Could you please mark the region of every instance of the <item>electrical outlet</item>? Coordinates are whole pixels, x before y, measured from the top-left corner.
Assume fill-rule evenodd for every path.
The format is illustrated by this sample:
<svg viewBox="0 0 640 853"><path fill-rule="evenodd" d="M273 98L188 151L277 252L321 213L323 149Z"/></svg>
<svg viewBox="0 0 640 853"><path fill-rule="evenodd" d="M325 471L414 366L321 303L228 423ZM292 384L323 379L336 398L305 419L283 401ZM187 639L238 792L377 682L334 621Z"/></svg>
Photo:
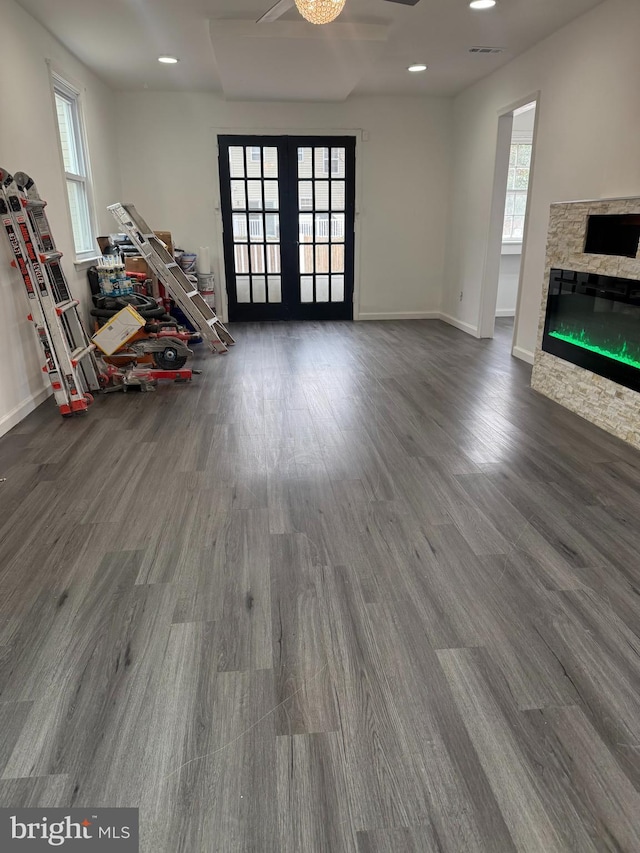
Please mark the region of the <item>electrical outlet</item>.
<svg viewBox="0 0 640 853"><path fill-rule="evenodd" d="M460 292L459 301L461 301L463 300L463 291Z"/></svg>

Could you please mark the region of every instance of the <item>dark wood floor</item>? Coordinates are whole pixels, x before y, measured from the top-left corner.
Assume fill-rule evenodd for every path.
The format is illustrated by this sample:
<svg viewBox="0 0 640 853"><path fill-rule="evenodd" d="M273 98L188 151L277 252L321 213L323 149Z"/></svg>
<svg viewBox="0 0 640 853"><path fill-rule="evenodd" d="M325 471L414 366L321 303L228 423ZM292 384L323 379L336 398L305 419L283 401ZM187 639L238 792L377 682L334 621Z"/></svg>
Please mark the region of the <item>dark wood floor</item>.
<svg viewBox="0 0 640 853"><path fill-rule="evenodd" d="M0 806L140 806L144 853L407 851L528 851L640 851L640 454L528 389L529 367L509 357L509 324L500 322L496 340L480 342L435 321L352 324L270 324L234 327L239 343L227 357L198 356L203 372L190 386L164 386L154 394L113 395L99 400L84 420L62 421L49 401L0 441L0 697Z"/></svg>

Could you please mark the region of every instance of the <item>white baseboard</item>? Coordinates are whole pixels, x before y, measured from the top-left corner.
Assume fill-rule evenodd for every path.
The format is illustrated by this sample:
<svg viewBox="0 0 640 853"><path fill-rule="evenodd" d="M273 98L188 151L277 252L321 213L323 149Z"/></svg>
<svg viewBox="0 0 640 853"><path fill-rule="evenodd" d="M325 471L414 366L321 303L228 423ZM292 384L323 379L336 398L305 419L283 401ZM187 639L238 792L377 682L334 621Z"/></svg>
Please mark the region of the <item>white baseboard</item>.
<svg viewBox="0 0 640 853"><path fill-rule="evenodd" d="M441 317L439 311L431 311L429 312L394 312L368 313L360 313L357 318L358 321L387 320L437 319Z"/></svg>
<svg viewBox="0 0 640 853"><path fill-rule="evenodd" d="M24 400L10 411L0 418L0 436L4 435L15 426L46 399L52 392L51 387L45 387L28 398Z"/></svg>
<svg viewBox="0 0 640 853"><path fill-rule="evenodd" d="M512 355L517 358L522 360L529 364L533 365L534 361L534 353L530 351L517 346L513 346Z"/></svg>
<svg viewBox="0 0 640 853"><path fill-rule="evenodd" d="M478 331L477 327L459 320L447 314L441 313L440 312L439 317L442 321L459 329L477 338L478 336Z"/></svg>
<svg viewBox="0 0 640 853"><path fill-rule="evenodd" d="M495 315L496 318L515 317L515 309L497 309Z"/></svg>

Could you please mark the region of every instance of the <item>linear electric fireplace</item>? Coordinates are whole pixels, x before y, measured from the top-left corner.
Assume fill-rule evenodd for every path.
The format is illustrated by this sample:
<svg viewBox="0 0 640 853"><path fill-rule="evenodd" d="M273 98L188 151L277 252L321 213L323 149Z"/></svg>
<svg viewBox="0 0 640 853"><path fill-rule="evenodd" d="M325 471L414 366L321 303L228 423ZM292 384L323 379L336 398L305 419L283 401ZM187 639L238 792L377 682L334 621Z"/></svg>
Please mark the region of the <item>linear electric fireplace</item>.
<svg viewBox="0 0 640 853"><path fill-rule="evenodd" d="M640 197L559 202L551 204L539 322L531 384L535 390L612 434L640 449Z"/></svg>
<svg viewBox="0 0 640 853"><path fill-rule="evenodd" d="M551 269L542 347L544 351L633 389L640 390L640 281L598 274L559 269Z"/></svg>

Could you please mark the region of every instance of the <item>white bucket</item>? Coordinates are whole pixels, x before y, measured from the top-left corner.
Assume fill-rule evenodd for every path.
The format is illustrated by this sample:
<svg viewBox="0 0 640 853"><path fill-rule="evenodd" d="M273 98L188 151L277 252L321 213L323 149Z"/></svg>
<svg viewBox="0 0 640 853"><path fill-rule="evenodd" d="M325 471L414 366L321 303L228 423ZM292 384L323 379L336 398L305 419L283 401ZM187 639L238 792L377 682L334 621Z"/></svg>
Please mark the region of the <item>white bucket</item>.
<svg viewBox="0 0 640 853"><path fill-rule="evenodd" d="M214 278L213 274L197 274L198 290L201 292L214 292Z"/></svg>

